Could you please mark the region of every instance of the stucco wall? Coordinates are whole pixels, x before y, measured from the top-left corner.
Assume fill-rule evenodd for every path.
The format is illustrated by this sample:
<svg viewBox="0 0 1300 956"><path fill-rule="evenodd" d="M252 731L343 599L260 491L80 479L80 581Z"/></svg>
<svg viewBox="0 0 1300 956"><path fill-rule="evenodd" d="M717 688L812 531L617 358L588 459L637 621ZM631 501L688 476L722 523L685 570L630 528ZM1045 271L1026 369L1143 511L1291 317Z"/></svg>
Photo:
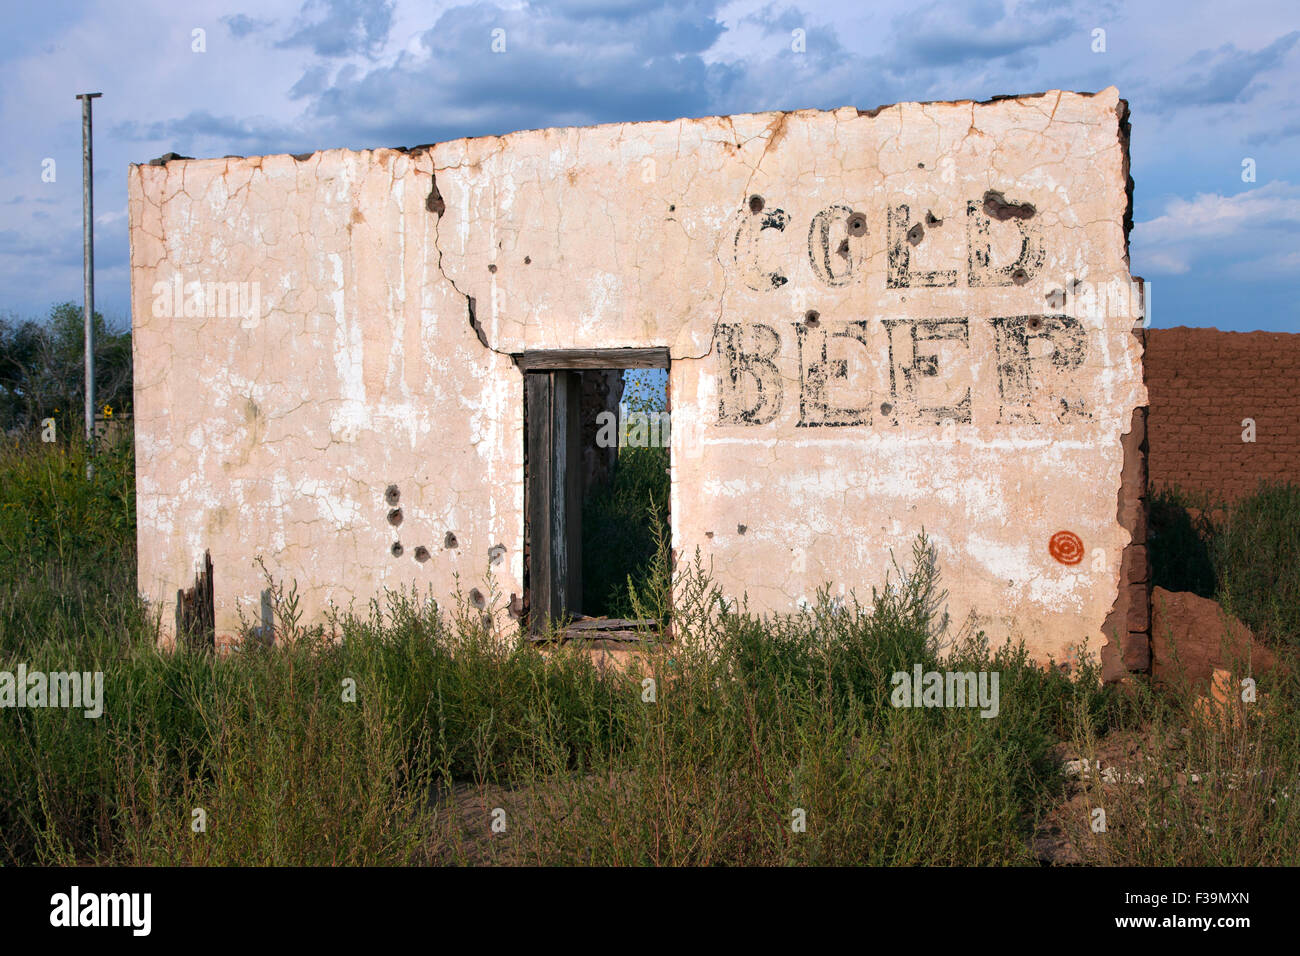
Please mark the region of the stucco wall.
<svg viewBox="0 0 1300 956"><path fill-rule="evenodd" d="M492 546L505 546L493 573L503 598L522 591L522 379L508 355L530 349L668 346L671 352L673 545L679 556L700 548L724 589L763 611L791 612L823 583L866 597L923 526L937 543L953 619L1025 641L1042 658L1087 639L1095 652L1117 596L1122 552L1131 535L1118 519L1124 433L1146 397L1131 313L1077 307L1091 287L1128 284L1126 108L1113 88L1092 96L1057 92L1016 99L769 114L526 132L398 150L173 162L130 168L141 589L165 609L207 548L213 553L218 634L256 613L262 582L252 557L305 590L307 613L403 583L483 589ZM259 282L260 298L246 315L188 317L160 292L184 283ZM401 489L402 526L386 524L388 485Z"/></svg>

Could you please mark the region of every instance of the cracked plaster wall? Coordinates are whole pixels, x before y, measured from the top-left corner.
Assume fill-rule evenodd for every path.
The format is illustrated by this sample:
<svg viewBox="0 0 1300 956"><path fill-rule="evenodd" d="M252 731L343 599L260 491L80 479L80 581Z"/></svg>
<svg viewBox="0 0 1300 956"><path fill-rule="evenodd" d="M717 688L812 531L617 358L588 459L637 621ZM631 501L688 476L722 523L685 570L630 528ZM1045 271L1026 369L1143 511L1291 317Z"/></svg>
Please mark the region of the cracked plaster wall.
<svg viewBox="0 0 1300 956"><path fill-rule="evenodd" d="M403 584L486 589L490 547L504 545L506 558L492 568L503 599L522 590L522 379L508 355L530 349L668 346L671 352L673 546L680 557L700 549L724 589L762 611L791 612L826 583L867 597L923 526L937 545L952 617L1059 659L1084 638L1096 652L1116 594L1127 530L1116 521L1124 429L1146 397L1131 316L1068 318L1051 296L1072 277L1127 283L1127 161L1122 102L1113 88L1094 95L1053 92L1019 99L766 114L522 132L419 148L188 161L130 168L141 589L170 615L176 588L188 583L205 548L213 551L218 635L234 632L238 608L255 618L262 581L251 559L262 554L276 578L296 578L309 614ZM261 283L254 316L159 316L159 288L181 281ZM388 484L400 487L403 525L386 524Z"/></svg>

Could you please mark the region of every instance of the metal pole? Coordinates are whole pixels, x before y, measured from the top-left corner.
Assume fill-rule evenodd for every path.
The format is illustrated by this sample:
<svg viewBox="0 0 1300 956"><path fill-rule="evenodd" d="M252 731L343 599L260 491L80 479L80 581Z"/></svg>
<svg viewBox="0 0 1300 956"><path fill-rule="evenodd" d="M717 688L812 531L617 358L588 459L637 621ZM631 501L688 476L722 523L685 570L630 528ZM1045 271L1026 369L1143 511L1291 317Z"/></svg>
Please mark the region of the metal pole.
<svg viewBox="0 0 1300 956"><path fill-rule="evenodd" d="M79 94L75 97L82 101L83 169L83 219L85 394L84 410L87 447L87 479L93 475L95 382L94 373L94 356L93 213L92 105L92 100L103 95L97 92Z"/></svg>

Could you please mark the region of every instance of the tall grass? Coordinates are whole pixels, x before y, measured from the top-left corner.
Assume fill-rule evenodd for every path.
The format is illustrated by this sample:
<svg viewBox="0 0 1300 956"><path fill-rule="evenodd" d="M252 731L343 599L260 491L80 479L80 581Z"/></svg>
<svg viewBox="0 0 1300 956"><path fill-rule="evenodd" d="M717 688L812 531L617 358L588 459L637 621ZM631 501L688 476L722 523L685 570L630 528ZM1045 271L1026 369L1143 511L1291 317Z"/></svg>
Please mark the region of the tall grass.
<svg viewBox="0 0 1300 956"><path fill-rule="evenodd" d="M669 458L667 447L621 447L611 481L592 489L583 504L583 551L584 613L627 618L634 613L628 594L628 578L632 579L634 587L647 587L649 569L655 557L660 537L666 532L668 520Z"/></svg>
<svg viewBox="0 0 1300 956"><path fill-rule="evenodd" d="M1140 687L1130 696L1103 687L1088 661L1070 674L1030 662L1022 645L991 648L981 635L948 633L935 551L924 538L872 595L834 600L826 590L801 614L763 619L715 586L698 554L670 573L662 543L642 580L625 591L632 610L656 612L672 597L674 641L653 646L625 670L594 667L588 649L573 643L547 650L493 631L479 609L410 592L387 593L359 612L333 615L328 642L306 627L295 641L268 647L252 639L230 656L160 652L130 576L132 538L102 525L128 513L130 461L101 460L90 484L75 449L25 448L0 455L5 499L30 510L4 519L6 575L0 582L0 669L103 670L106 679L104 716L88 720L77 710L0 708L0 863L238 864L1035 864L1031 841L1043 821L1058 816L1086 862L1296 862L1300 831L1290 798L1300 765L1300 695L1288 680L1241 726L1200 724L1187 708ZM1001 710L992 720L969 708L895 708L891 702L891 674L923 670L997 671ZM1092 757L1131 737L1150 785L1072 790L1060 771L1063 749ZM1088 800L1108 808L1111 831L1101 838L1086 828ZM1203 771L1217 782L1203 792L1177 775Z"/></svg>

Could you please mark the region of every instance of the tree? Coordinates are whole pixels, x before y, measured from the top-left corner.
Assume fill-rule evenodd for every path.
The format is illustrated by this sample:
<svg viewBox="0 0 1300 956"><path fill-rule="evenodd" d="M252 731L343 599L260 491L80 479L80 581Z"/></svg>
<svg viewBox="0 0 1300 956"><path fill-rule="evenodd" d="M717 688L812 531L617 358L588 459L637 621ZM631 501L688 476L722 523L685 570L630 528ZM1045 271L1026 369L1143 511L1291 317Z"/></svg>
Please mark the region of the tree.
<svg viewBox="0 0 1300 956"><path fill-rule="evenodd" d="M57 417L64 431L84 428L82 413L84 405L84 324L82 308L71 301L54 305L44 323L29 319L0 318L0 426L7 430L36 428L44 417ZM132 363L130 330L109 327L101 312L94 313L97 410L110 405L116 415L129 411L132 394Z"/></svg>

